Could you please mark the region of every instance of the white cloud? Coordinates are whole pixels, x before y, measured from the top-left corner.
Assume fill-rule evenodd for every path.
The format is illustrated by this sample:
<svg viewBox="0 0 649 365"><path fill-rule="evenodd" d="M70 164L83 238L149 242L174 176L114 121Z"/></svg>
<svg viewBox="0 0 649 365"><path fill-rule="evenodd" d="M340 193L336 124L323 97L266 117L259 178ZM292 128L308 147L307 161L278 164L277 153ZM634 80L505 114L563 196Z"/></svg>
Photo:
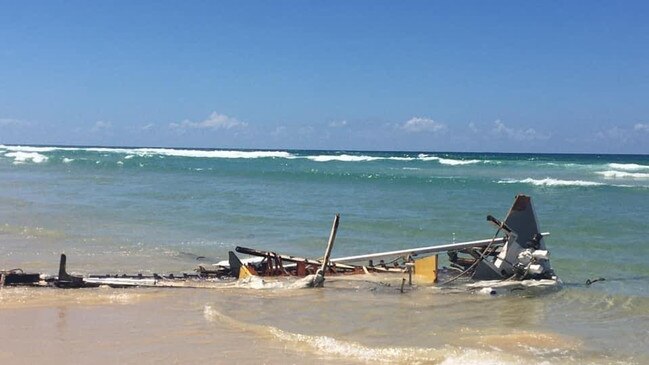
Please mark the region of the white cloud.
<svg viewBox="0 0 649 365"><path fill-rule="evenodd" d="M399 127L407 132L415 133L422 132L430 132L435 133L444 131L446 128L446 124L440 123L428 118L417 117L413 117Z"/></svg>
<svg viewBox="0 0 649 365"><path fill-rule="evenodd" d="M91 129L92 132L99 132L107 130L111 128L112 127L112 123L110 122L101 121L97 121Z"/></svg>
<svg viewBox="0 0 649 365"><path fill-rule="evenodd" d="M649 132L649 123L638 123L634 125L634 130L639 131Z"/></svg>
<svg viewBox="0 0 649 365"><path fill-rule="evenodd" d="M278 126L269 134L274 137L279 137L285 135L286 133L287 128L284 126Z"/></svg>
<svg viewBox="0 0 649 365"><path fill-rule="evenodd" d="M470 122L468 126L469 128L473 133L477 133L479 130L476 126L474 122Z"/></svg>
<svg viewBox="0 0 649 365"><path fill-rule="evenodd" d="M343 121L333 121L329 123L329 127L334 128L341 128L347 126L348 122L345 120L341 120Z"/></svg>
<svg viewBox="0 0 649 365"><path fill-rule="evenodd" d="M21 120L10 118L0 118L0 126L5 127L27 126L29 123L26 122Z"/></svg>
<svg viewBox="0 0 649 365"><path fill-rule="evenodd" d="M518 129L507 127L501 120L497 120L493 122L495 126L492 132L493 134L507 137L509 139L517 141L546 140L550 138L550 134L544 134L537 132L534 128L522 129Z"/></svg>
<svg viewBox="0 0 649 365"><path fill-rule="evenodd" d="M188 120L185 120L180 123L170 123L169 126L176 129L210 129L214 130L223 129L242 128L247 126L247 123L239 121L238 119L222 114L213 111L208 118L200 122L192 122Z"/></svg>
<svg viewBox="0 0 649 365"><path fill-rule="evenodd" d="M600 131L595 134L596 139L605 140L610 140L619 141L625 143L630 140L632 136L632 132L626 129L615 126L604 131Z"/></svg>
<svg viewBox="0 0 649 365"><path fill-rule="evenodd" d="M154 126L155 128L155 123L149 123L145 125L140 128L141 130L146 131L152 129Z"/></svg>
<svg viewBox="0 0 649 365"><path fill-rule="evenodd" d="M298 129L298 133L303 136L305 136L312 135L315 131L314 127L310 126L303 126L299 128Z"/></svg>

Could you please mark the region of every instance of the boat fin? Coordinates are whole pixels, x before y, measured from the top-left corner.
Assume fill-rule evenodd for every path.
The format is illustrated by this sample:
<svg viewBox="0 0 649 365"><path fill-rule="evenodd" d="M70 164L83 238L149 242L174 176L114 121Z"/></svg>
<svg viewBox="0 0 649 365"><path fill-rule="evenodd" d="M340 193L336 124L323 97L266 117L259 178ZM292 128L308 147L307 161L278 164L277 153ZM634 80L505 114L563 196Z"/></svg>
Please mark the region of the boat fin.
<svg viewBox="0 0 649 365"><path fill-rule="evenodd" d="M61 254L60 261L58 278L54 281L54 285L61 288L77 288L84 287L84 281L82 277L73 276L67 273L66 268L67 258L65 254Z"/></svg>
<svg viewBox="0 0 649 365"><path fill-rule="evenodd" d="M231 276L236 278L240 278L241 268L244 266L241 261L236 255L233 251L229 251L229 260L230 274Z"/></svg>
<svg viewBox="0 0 649 365"><path fill-rule="evenodd" d="M529 196L520 194L516 196L514 202L501 226L507 232L505 244L501 252L492 263L484 260L479 263L473 275L473 279L482 280L505 279L513 276L524 277L530 276L543 278L550 277L553 273L548 260L544 241L539 229L535 213ZM489 221L494 221L493 217L488 217Z"/></svg>

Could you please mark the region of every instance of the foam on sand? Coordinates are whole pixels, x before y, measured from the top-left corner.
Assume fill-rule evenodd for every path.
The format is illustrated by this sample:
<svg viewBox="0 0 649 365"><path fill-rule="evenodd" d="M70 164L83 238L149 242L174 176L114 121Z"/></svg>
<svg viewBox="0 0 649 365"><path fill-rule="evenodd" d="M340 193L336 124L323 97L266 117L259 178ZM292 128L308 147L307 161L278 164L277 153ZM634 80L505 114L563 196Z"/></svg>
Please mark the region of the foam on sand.
<svg viewBox="0 0 649 365"><path fill-rule="evenodd" d="M276 327L243 322L232 317L227 316L209 305L205 305L203 311L204 318L210 322L220 322L231 327L284 343L290 348L296 351L307 351L319 354L363 361L369 363L433 363L456 364L499 364L520 363L520 358L494 351L486 351L448 346L439 349L415 347L372 347L354 341L339 339L329 336L294 333L282 330Z"/></svg>
<svg viewBox="0 0 649 365"><path fill-rule="evenodd" d="M29 162L38 163L42 163L48 160L48 157L36 152L9 152L4 155L7 157L13 157L14 159L13 164L23 164Z"/></svg>
<svg viewBox="0 0 649 365"><path fill-rule="evenodd" d="M528 178L520 180L512 179L506 179L498 181L499 184L518 184L516 183L531 184L537 186L548 186L552 187L565 186L579 186L583 187L592 186L601 186L606 184L598 182L591 181L577 180L562 180L548 177L544 179L538 179Z"/></svg>

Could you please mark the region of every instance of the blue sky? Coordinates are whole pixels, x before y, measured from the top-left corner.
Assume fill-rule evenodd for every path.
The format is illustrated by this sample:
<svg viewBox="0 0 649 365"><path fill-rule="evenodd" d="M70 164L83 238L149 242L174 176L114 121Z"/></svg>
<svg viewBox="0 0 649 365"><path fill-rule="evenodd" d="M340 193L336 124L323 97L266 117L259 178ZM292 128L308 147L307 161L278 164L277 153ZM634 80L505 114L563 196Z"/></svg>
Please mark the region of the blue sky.
<svg viewBox="0 0 649 365"><path fill-rule="evenodd" d="M649 3L641 1L216 1L0 1L0 143L205 147L222 148L290 148L387 150L543 152L649 153Z"/></svg>

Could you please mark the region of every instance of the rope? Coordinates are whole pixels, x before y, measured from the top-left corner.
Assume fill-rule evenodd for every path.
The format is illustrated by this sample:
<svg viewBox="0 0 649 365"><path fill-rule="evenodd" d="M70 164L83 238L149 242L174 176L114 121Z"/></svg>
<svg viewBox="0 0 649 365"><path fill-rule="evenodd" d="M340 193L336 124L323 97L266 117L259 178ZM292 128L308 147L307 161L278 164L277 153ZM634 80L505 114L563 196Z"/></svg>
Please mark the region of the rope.
<svg viewBox="0 0 649 365"><path fill-rule="evenodd" d="M585 283L587 287L594 283L600 281L605 281L606 279L602 277L591 280L592 279L587 279Z"/></svg>
<svg viewBox="0 0 649 365"><path fill-rule="evenodd" d="M482 252L479 258L475 260L475 262L470 266L459 274L452 278L438 285L447 285L455 281L466 274L467 273L474 268L477 264L483 260L487 251L488 251L495 241L502 228L503 227L499 227L492 239L491 241Z"/></svg>

